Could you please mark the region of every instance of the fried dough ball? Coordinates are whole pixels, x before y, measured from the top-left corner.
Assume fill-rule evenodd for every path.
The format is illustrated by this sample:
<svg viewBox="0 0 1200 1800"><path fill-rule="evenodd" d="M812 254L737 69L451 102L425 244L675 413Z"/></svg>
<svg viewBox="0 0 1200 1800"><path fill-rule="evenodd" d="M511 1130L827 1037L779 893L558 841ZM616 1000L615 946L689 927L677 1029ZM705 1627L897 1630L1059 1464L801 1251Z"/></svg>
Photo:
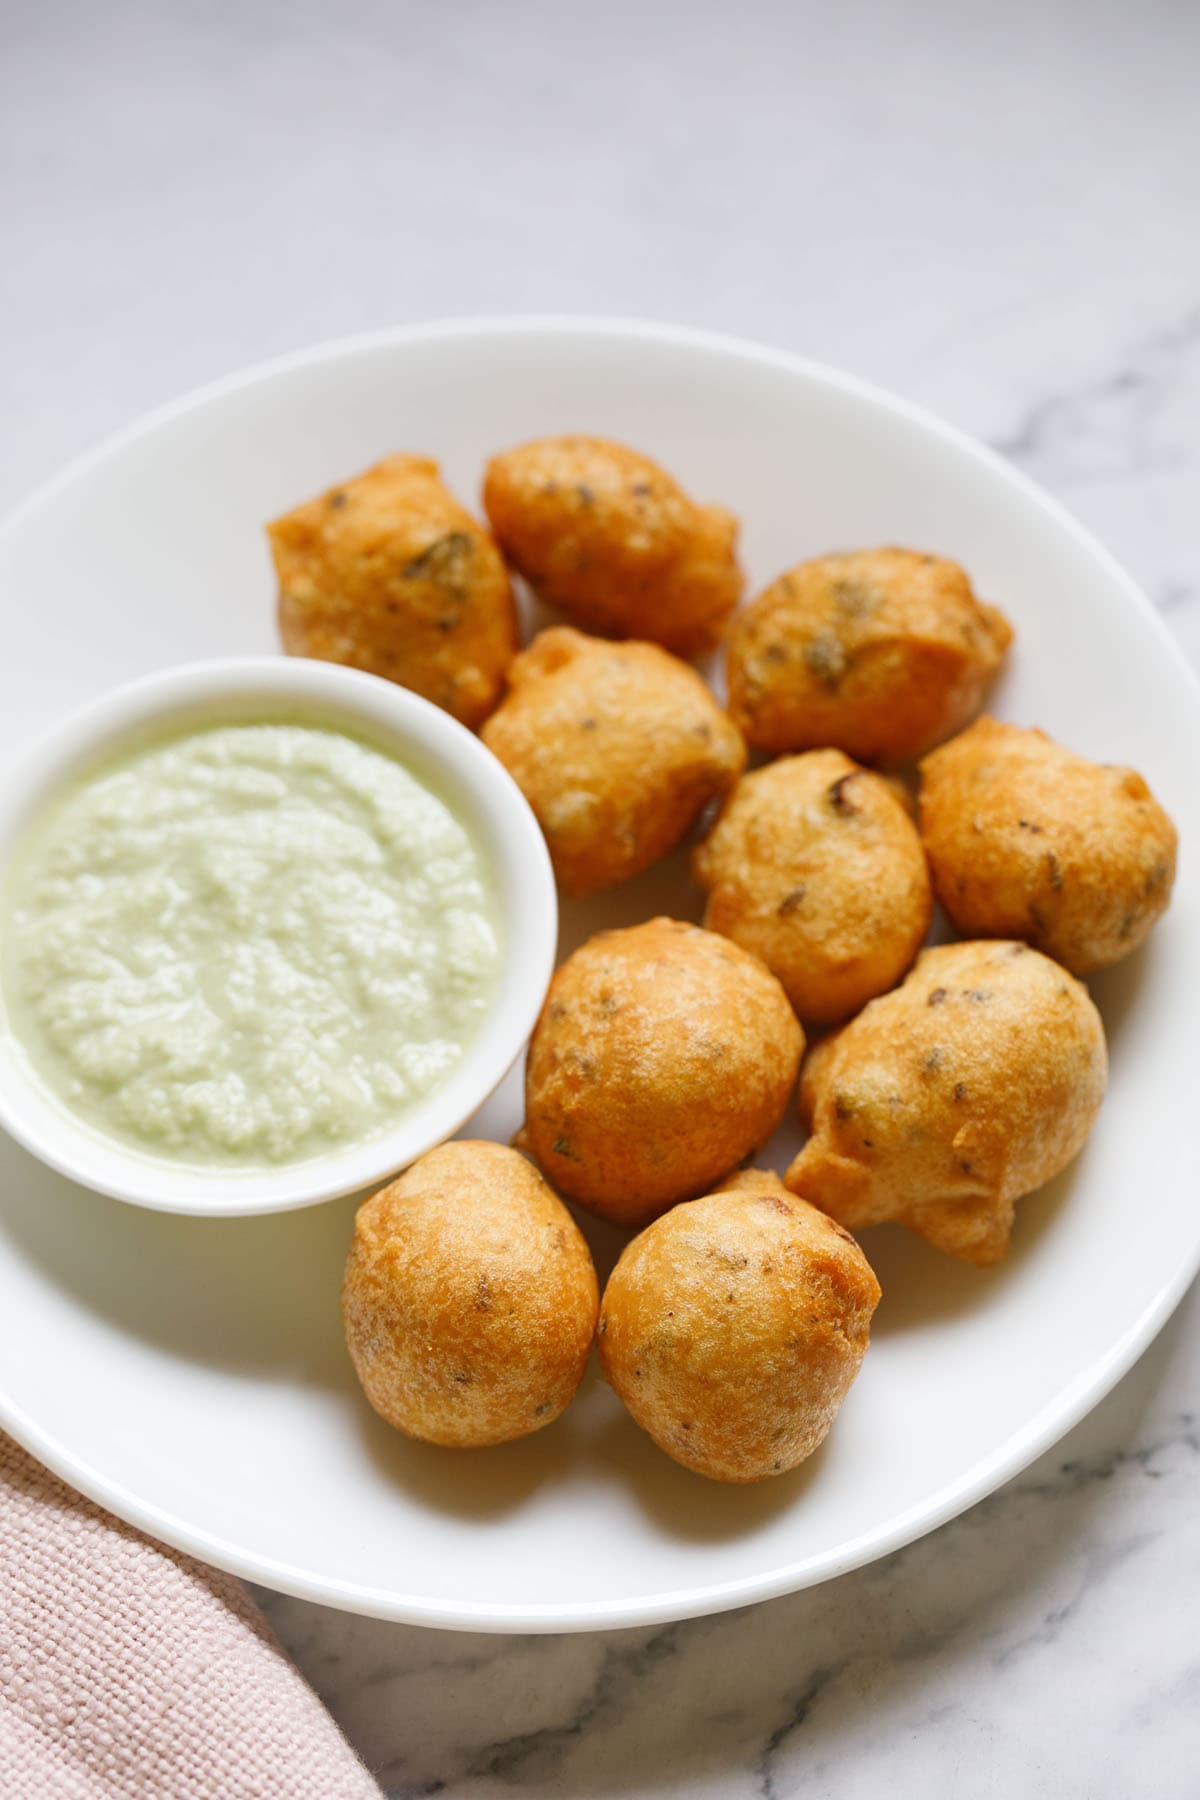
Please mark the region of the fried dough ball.
<svg viewBox="0 0 1200 1800"><path fill-rule="evenodd" d="M812 1135L787 1172L786 1185L853 1230L892 1219L908 1226L936 1247L977 1265L993 1264L1007 1252L1016 1199L1042 1186L1073 1159L1089 1135L1105 1090L1107 1063L1102 1021L1085 988L1057 964L1020 942L961 942L926 950L900 989L871 1002L858 1017L815 1049L803 1070L800 1115Z"/></svg>
<svg viewBox="0 0 1200 1800"><path fill-rule="evenodd" d="M789 1194L775 1175L752 1170L703 1198L678 1206L641 1233L625 1248L605 1288L599 1327L599 1349L605 1376L637 1422L669 1456L686 1467L717 1481L754 1482L796 1467L822 1443L862 1363L880 1290L872 1270L851 1235L813 1206Z"/></svg>
<svg viewBox="0 0 1200 1800"><path fill-rule="evenodd" d="M729 631L728 656L729 709L751 746L775 753L834 745L862 762L896 763L914 758L962 727L979 707L1013 634L1000 610L977 600L965 571L955 562L897 547L820 557L791 569L740 612Z"/></svg>
<svg viewBox="0 0 1200 1800"><path fill-rule="evenodd" d="M744 766L746 753L740 734L695 671L657 646L633 642L621 644L590 638L566 626L542 631L509 670L510 693L482 729L483 740L516 779L541 824L560 884L573 897L593 894L641 872L676 847L708 802L728 790Z"/></svg>
<svg viewBox="0 0 1200 1800"><path fill-rule="evenodd" d="M276 520L267 527L279 582L278 622L285 649L291 654L342 663L387 678L434 702L474 729L497 703L508 664L517 649L516 613L508 575L494 542L443 486L436 462L419 456L395 455Z"/></svg>
<svg viewBox="0 0 1200 1800"><path fill-rule="evenodd" d="M924 854L910 815L884 778L861 769L838 750L821 750L782 759L742 777L709 835L693 854L693 873L710 894L703 923L759 955L781 982L800 1018L823 1023L843 1018L895 984L911 964L929 926L932 901Z"/></svg>
<svg viewBox="0 0 1200 1800"><path fill-rule="evenodd" d="M597 1283L588 1247L568 1211L529 1162L512 1149L490 1142L455 1141L431 1151L359 1208L342 1291L343 1323L351 1357L369 1403L391 1426L421 1441L456 1447L488 1446L518 1438L551 1423L572 1400L585 1370L597 1318Z"/></svg>
<svg viewBox="0 0 1200 1800"><path fill-rule="evenodd" d="M1138 947L1168 905L1175 873L1177 833L1140 775L1127 768L1094 763L1060 746L1039 730L1025 730L984 717L921 763L921 829L939 901L958 929L969 936L1022 937L1078 974L1111 964Z"/></svg>
<svg viewBox="0 0 1200 1800"><path fill-rule="evenodd" d="M725 938L686 923L660 918L630 928L598 933L557 970L531 1041L526 1067L526 1122L522 1141L558 1189L597 1215L638 1227L678 1200L703 1193L767 1139L783 1115L797 1072L804 1039L782 987L759 960Z"/></svg>
<svg viewBox="0 0 1200 1800"><path fill-rule="evenodd" d="M654 641L682 656L694 656L714 647L742 592L743 578L735 554L738 525L733 515L718 506L696 506L658 464L619 443L573 434L531 442L494 456L486 470L483 498L489 521L507 559L538 595L585 629L604 635Z"/></svg>

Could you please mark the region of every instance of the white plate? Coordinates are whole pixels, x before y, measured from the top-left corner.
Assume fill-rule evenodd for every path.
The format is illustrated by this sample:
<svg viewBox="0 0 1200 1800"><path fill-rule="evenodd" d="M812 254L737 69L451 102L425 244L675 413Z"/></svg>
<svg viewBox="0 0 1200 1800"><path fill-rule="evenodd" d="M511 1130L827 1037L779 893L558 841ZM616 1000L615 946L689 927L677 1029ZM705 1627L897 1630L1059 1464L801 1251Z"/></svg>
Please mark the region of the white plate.
<svg viewBox="0 0 1200 1800"><path fill-rule="evenodd" d="M472 505L487 452L531 435L575 428L620 436L657 454L694 493L737 509L751 584L825 548L899 541L958 556L1017 623L1017 648L992 704L1006 719L1042 725L1082 752L1140 767L1180 825L1185 851L1174 906L1143 951L1093 983L1111 1036L1112 1089L1089 1147L1070 1172L1021 1207L1013 1252L994 1272L961 1267L888 1228L865 1240L884 1287L872 1351L826 1447L792 1476L746 1490L716 1487L673 1467L636 1429L594 1377L564 1420L526 1443L472 1455L421 1448L393 1435L361 1404L341 1344L337 1297L352 1203L270 1218L224 1221L154 1215L75 1189L7 1142L0 1144L0 1419L29 1448L80 1489L162 1538L250 1578L327 1603L415 1622L489 1629L568 1629L659 1620L741 1604L822 1580L896 1547L958 1512L1045 1449L1111 1387L1165 1320L1200 1261L1190 1069L1200 985L1200 714L1194 682L1148 606L1110 559L1060 509L990 454L919 413L845 378L766 350L659 327L535 321L426 328L322 349L231 381L155 416L67 473L0 531L6 674L0 741L9 753L61 711L109 684L170 661L273 649L273 588L262 521L391 449L429 450ZM607 900L564 910L567 944L595 926L666 910L696 917L700 901L678 858ZM474 1128L504 1138L520 1117L512 1078ZM783 1132L773 1162L795 1147Z"/></svg>

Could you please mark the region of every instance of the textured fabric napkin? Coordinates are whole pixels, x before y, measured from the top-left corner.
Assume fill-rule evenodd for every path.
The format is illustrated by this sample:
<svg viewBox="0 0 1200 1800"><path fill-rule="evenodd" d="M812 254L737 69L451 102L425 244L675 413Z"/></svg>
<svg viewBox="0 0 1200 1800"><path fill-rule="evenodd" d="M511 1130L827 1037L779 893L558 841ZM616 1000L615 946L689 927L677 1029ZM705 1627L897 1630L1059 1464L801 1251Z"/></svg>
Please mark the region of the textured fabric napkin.
<svg viewBox="0 0 1200 1800"><path fill-rule="evenodd" d="M144 1538L74 1493L0 1433L0 1795L5 1800L381 1800L380 1791L286 1656L238 1582Z"/></svg>

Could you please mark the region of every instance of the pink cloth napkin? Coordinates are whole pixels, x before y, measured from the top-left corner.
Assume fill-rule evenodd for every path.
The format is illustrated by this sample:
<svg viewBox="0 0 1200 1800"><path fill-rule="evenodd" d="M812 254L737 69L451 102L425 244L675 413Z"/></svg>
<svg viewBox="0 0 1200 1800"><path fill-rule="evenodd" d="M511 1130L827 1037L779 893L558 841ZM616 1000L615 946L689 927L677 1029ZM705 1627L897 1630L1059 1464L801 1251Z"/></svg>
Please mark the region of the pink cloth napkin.
<svg viewBox="0 0 1200 1800"><path fill-rule="evenodd" d="M0 1433L0 1795L5 1800L381 1800L380 1791L275 1640L266 1623L236 1581L144 1538L74 1493Z"/></svg>

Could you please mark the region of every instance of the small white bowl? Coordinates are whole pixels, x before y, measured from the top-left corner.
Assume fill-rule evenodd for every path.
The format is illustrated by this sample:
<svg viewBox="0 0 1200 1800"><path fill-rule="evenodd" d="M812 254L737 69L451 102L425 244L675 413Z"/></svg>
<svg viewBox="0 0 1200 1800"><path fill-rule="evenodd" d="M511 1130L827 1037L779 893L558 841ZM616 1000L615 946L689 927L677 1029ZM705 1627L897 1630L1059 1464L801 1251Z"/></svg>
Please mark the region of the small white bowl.
<svg viewBox="0 0 1200 1800"><path fill-rule="evenodd" d="M280 656L224 659L176 667L120 687L71 714L31 749L6 777L0 790L0 886L16 840L61 785L148 730L283 717L370 734L371 741L429 778L467 825L490 863L502 922L502 966L490 1008L453 1074L390 1129L356 1144L290 1166L244 1170L207 1170L154 1157L109 1137L76 1116L37 1081L6 1021L0 1029L0 1124L43 1162L89 1188L156 1210L214 1216L246 1215L295 1209L377 1184L453 1134L504 1078L530 1034L552 973L557 935L557 894L544 840L525 798L502 766L471 732L426 700L379 678L326 663Z"/></svg>

